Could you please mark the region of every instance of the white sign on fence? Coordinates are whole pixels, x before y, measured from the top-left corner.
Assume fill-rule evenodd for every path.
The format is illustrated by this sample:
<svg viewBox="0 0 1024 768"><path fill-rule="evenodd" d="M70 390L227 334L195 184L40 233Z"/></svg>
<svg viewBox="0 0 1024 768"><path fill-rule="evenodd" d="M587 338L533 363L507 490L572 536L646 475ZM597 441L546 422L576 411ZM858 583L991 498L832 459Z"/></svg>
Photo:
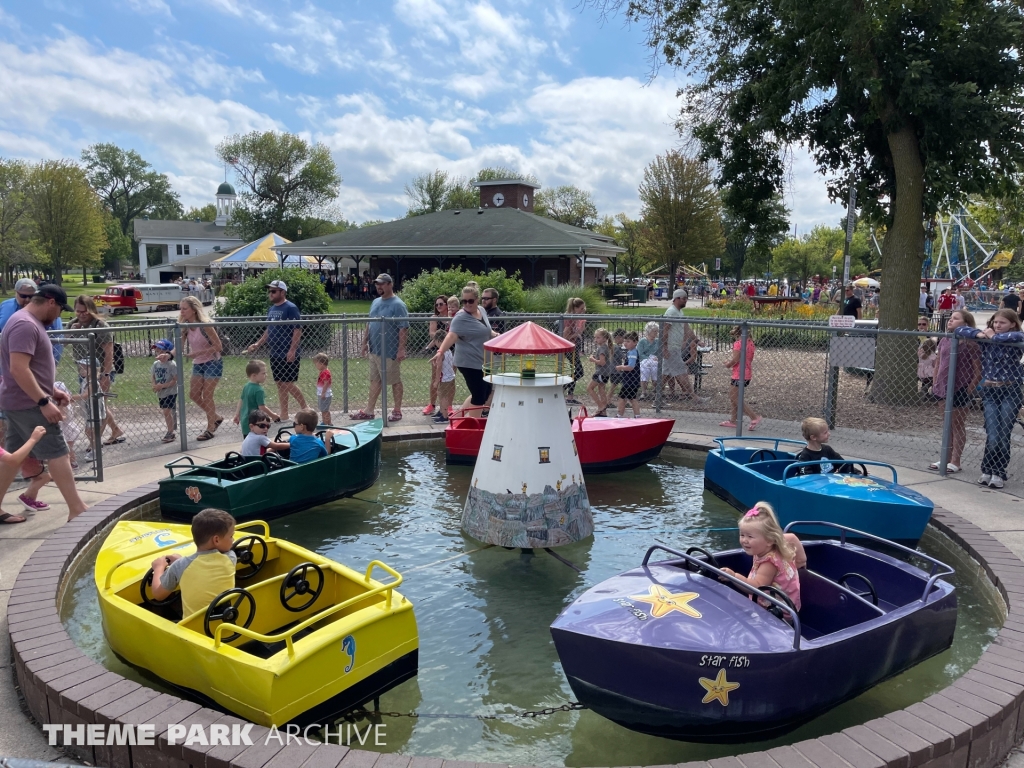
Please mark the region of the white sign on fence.
<svg viewBox="0 0 1024 768"><path fill-rule="evenodd" d="M829 328L841 328L845 329L854 328L856 325L856 317L851 315L833 315L829 317Z"/></svg>

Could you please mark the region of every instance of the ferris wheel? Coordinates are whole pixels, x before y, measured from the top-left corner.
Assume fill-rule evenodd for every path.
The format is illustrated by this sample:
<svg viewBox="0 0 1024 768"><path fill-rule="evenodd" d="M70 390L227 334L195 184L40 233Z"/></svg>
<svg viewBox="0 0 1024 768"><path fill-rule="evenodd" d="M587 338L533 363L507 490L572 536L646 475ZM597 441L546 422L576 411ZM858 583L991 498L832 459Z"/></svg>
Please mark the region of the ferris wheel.
<svg viewBox="0 0 1024 768"><path fill-rule="evenodd" d="M965 280L977 281L994 270L1007 266L1012 255L1008 252L997 252L997 245L986 229L962 204L957 211L937 215L926 223L925 259L922 265L922 279L948 279L955 283Z"/></svg>

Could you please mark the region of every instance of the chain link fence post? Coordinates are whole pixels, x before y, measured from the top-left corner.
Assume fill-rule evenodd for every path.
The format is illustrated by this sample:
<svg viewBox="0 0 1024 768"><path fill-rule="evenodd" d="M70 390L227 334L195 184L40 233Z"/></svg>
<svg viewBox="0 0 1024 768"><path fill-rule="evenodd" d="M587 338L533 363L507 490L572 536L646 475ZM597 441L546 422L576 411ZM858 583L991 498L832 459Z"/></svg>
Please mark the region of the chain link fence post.
<svg viewBox="0 0 1024 768"><path fill-rule="evenodd" d="M349 329L347 321L343 318L341 322L342 328L342 389L343 395L342 399L343 407L343 412L347 414L349 410L349 367L348 363L349 351L348 337Z"/></svg>
<svg viewBox="0 0 1024 768"><path fill-rule="evenodd" d="M185 370L186 359L184 355L182 330L179 324L175 321L171 328L177 365L177 382L176 386L177 400L177 413L179 433L180 448L183 452L188 450L188 444L186 415Z"/></svg>
<svg viewBox="0 0 1024 768"><path fill-rule="evenodd" d="M388 426L388 397L387 356L387 342L388 322L389 318L379 318L380 326L379 346L381 374L381 403L383 424L385 428Z"/></svg>
<svg viewBox="0 0 1024 768"><path fill-rule="evenodd" d="M99 386L96 354L97 348L96 333L89 333L88 337L89 351L89 364L88 368L90 399L90 421L92 425L92 448L95 472L97 482L103 482L102 434L104 418L100 416L102 404L105 413L104 393Z"/></svg>
<svg viewBox="0 0 1024 768"><path fill-rule="evenodd" d="M938 463L939 467L939 472L942 477L946 476L951 443L951 433L953 410L955 395L955 382L959 340L958 336L953 336L951 340L949 367L946 384L946 393L941 441L940 456Z"/></svg>
<svg viewBox="0 0 1024 768"><path fill-rule="evenodd" d="M740 325L740 336L739 377L736 385L737 389L736 422L736 437L742 437L744 424L744 410L745 378L747 374L747 342L749 335L749 328L745 320Z"/></svg>

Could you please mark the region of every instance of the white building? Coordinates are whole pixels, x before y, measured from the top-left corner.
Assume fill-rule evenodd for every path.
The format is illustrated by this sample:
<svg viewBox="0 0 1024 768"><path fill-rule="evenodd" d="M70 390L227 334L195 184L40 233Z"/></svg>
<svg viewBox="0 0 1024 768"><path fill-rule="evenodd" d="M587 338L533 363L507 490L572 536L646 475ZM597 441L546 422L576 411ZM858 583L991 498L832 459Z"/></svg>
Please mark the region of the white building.
<svg viewBox="0 0 1024 768"><path fill-rule="evenodd" d="M226 181L217 188L216 199L217 216L214 222L134 219L134 239L139 243L140 265L139 273L144 282L153 284L170 282L179 277L198 277L209 271L209 265L225 251L243 244L240 238L228 235L225 229L236 202L237 196L232 186ZM148 267L147 249L159 249L161 257L159 265Z"/></svg>

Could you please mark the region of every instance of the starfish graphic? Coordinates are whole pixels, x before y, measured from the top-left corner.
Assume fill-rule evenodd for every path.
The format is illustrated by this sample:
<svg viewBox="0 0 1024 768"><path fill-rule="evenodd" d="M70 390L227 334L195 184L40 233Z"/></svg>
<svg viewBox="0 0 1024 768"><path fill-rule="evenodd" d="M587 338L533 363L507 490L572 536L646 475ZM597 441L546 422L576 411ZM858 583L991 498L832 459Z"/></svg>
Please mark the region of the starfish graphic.
<svg viewBox="0 0 1024 768"><path fill-rule="evenodd" d="M731 683L726 680L726 669L720 669L717 676L714 680L707 678L699 678L699 683L708 692L703 696L702 704L706 704L717 699L722 705L727 707L729 703L729 692L740 687L740 683Z"/></svg>
<svg viewBox="0 0 1024 768"><path fill-rule="evenodd" d="M659 618L675 610L694 618L701 618L702 614L688 604L700 595L695 592L671 593L664 586L651 584L648 595L632 595L630 599L648 603L652 606L651 613L652 617Z"/></svg>

